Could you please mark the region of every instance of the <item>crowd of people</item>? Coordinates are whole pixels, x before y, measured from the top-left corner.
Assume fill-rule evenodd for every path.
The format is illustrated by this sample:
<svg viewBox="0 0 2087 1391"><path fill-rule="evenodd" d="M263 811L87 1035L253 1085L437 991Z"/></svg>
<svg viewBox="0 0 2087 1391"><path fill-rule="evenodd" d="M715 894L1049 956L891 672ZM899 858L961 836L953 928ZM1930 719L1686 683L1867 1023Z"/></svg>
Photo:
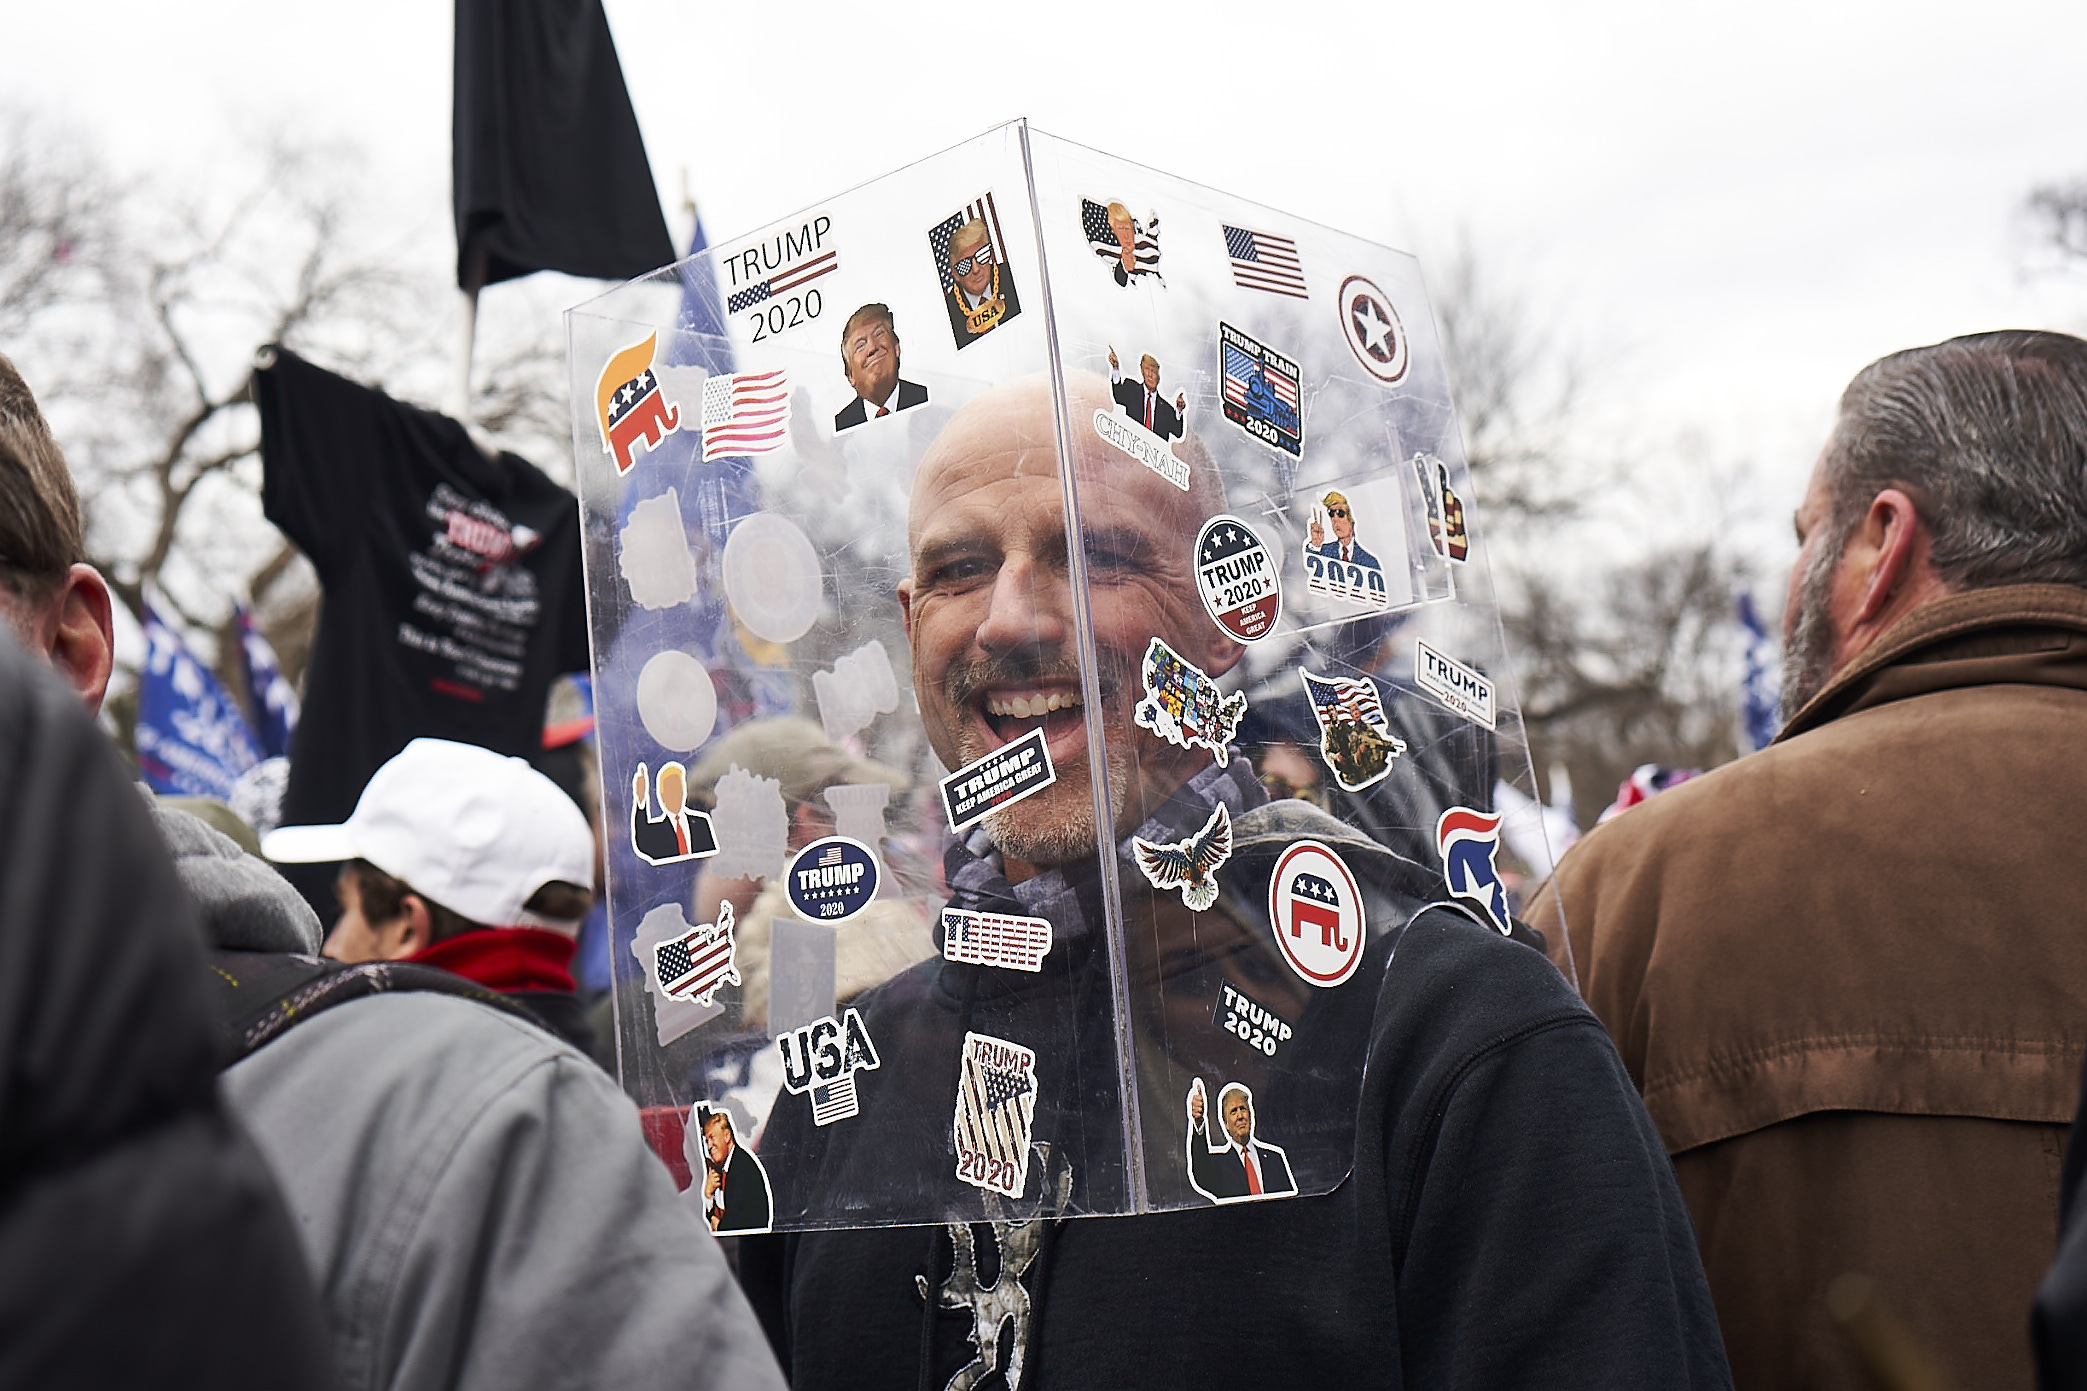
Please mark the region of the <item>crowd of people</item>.
<svg viewBox="0 0 2087 1391"><path fill-rule="evenodd" d="M1082 713L1051 389L1039 378L999 385L956 410L918 464L899 599L927 743L946 769L976 762L1008 710L1051 710L1058 783L944 845L937 895L963 913L1049 916L1059 939L1034 999L1083 990L1099 965L1099 850L1190 847L1224 825L1229 855L1208 869L1240 903L1267 903L1271 864L1300 841L1340 850L1387 932L1360 950L1373 990L1312 1008L1354 1010L1363 1081L1354 1115L1303 1123L1311 1101L1195 1076L1181 1180L1211 1201L1179 1213L764 1232L813 1181L901 1163L778 1111L759 1141L808 1158L772 1177L722 1108L681 1116L680 1172L615 1080L610 1022L572 974L621 801L458 739L413 738L377 770L346 818L241 838L222 810L139 796L94 722L113 672L111 591L85 557L80 508L62 453L23 379L0 357L0 1077L0 1384L34 1386L644 1387L1184 1385L1209 1379L1425 1387L2055 1387L2087 1384L2087 1225L2073 1209L2087 1146L2068 1146L2087 1059L2087 954L2077 943L2087 769L2063 753L2087 726L2087 341L2004 331L1892 354L1853 380L1796 514L1798 551L1785 618L1785 727L1770 747L1663 791L1593 829L1503 926L1463 899L1413 900L1371 870L1426 854L1335 795L1277 796L1312 778L1310 712L1267 707L1263 763L1184 745L1108 766L1114 825L1099 825L1088 758L1133 747L1135 682L1100 680L1102 709ZM846 933L835 977L901 1084L974 1033L1046 1037L1054 1018L937 957L932 925L899 898ZM751 722L655 785L666 819L711 800L727 770L777 781L792 850L833 834L821 787L911 782L793 719ZM1242 652L1203 620L1192 573L1096 563L1086 624L1104 668L1156 642L1215 678ZM1221 501L1143 469L1113 470L1086 502L1131 553L1167 557ZM765 1030L771 1001L759 946L785 909L773 883L709 877L696 916L740 923L746 1011ZM1205 970L1193 891L1147 875L1156 935L1185 944L1167 970ZM1134 395L1166 411L1149 355L1143 383L1070 377L1076 417ZM892 1088L923 1144L948 1133L949 1093ZM274 865L339 864L330 924ZM1262 1112L1285 1105L1292 1125L1269 1143ZM1124 1183L1045 1167L1048 1183Z"/></svg>

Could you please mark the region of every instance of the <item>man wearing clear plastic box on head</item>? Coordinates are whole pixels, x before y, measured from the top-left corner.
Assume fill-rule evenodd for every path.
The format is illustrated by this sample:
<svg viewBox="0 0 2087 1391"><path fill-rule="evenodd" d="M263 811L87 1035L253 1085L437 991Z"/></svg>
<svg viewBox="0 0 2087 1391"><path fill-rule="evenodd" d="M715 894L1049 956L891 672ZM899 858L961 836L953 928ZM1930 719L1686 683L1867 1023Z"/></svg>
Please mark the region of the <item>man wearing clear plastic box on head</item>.
<svg viewBox="0 0 2087 1391"><path fill-rule="evenodd" d="M898 588L925 734L944 767L960 770L1040 738L1056 779L955 834L944 858L951 918L1049 923L1049 950L1034 976L973 964L950 950L858 999L878 1066L879 1144L852 1143L797 1108L779 1108L760 1144L778 1181L779 1220L818 1188L853 1192L939 1168L950 1140L950 1058L964 1057L956 1104L960 1165L975 1063L980 1114L1024 1117L1006 1220L755 1237L742 1250L742 1275L796 1386L971 1387L994 1373L1009 1387L1187 1384L1224 1376L1257 1385L1520 1386L1727 1386L1724 1360L1689 1225L1660 1145L1603 1030L1537 950L1465 914L1411 898L1412 865L1304 802L1272 802L1223 732L1238 716L1214 685L1244 651L1204 615L1187 538L1224 505L1222 481L1192 435L1175 448L1191 465L1187 489L1082 433L1073 463L1081 531L1069 539L1049 385L1033 377L995 388L958 411L922 460L911 492L907 576ZM1252 1100L1241 1121L1258 1173L1290 1180L1198 1185L1193 1161L1197 1097ZM1334 991L1267 965L1281 927L1308 924L1354 950ZM1320 876L1283 868L1301 846L1353 877L1338 902L1368 905L1371 934L1310 900ZM1267 1058L1216 1064L1211 1001L1253 1022ZM1067 382L1073 421L1111 407L1107 381L1075 374ZM1112 905L1125 925L1120 999L1112 1006L1104 920ZM1125 1037L1145 1110L1124 1106L1113 1051ZM1269 922L1272 879L1305 900L1284 925ZM1075 594L1083 583L1095 666L1080 663ZM1134 1211L1142 1205L1188 1211L1066 1221L1059 1213ZM1067 1165L1025 1140L1031 1129L1083 1157ZM1107 842L1096 834L1097 785L1113 822Z"/></svg>

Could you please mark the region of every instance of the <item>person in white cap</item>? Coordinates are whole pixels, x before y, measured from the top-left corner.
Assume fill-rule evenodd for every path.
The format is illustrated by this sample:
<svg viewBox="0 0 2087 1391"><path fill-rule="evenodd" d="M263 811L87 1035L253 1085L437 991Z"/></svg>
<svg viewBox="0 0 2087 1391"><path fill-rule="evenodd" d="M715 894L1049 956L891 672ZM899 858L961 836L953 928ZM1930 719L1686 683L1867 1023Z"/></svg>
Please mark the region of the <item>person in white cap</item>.
<svg viewBox="0 0 2087 1391"><path fill-rule="evenodd" d="M335 886L343 909L326 941L325 955L344 962L403 961L441 967L510 997L555 1033L587 1052L594 1041L570 971L579 925L591 905L594 854L591 833L584 814L558 786L523 760L454 741L420 737L378 769L365 787L350 818L340 825L280 827L263 839L263 854L278 863L345 862Z"/></svg>
<svg viewBox="0 0 2087 1391"><path fill-rule="evenodd" d="M219 1080L224 1100L275 1174L331 1331L336 1385L344 1391L660 1391L715 1388L783 1391L773 1353L705 1224L678 1200L671 1175L646 1146L635 1106L597 1066L492 993L441 971L392 963L319 963L319 919L282 876L194 816L147 801L215 968L207 973L232 1050ZM107 587L89 565L63 562L23 593L0 556L0 621L71 686L90 714L101 710L114 648ZM211 1274L209 1246L240 1232L191 1166L187 1199L163 1200L188 1221L192 1299L236 1301L255 1347L278 1355L281 1387L305 1384L283 1346L289 1281L273 1301ZM55 445L51 466L17 478L10 496L32 528L51 528L77 509ZM118 1240L76 1253L120 1297L137 1291L150 1224L135 1220ZM229 1386L244 1383L162 1340L160 1374L93 1384ZM146 1297L105 1321L99 1366L128 1350L167 1308ZM189 912L164 900L165 884L126 865L91 882L183 923ZM49 433L1 356L0 408L16 388L36 429ZM4 1351L36 1353L45 1343L10 1330ZM257 1220L264 1198L249 1191L240 1217ZM183 988L171 978L156 1000L163 1009ZM160 1193L133 1183L133 1198Z"/></svg>

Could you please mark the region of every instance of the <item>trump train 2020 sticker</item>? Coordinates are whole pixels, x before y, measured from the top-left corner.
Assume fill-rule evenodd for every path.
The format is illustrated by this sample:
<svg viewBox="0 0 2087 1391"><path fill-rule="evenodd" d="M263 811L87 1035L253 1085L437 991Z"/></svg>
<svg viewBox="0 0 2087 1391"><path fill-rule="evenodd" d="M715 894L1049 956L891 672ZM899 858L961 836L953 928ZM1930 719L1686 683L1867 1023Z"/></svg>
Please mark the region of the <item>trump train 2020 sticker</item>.
<svg viewBox="0 0 2087 1391"><path fill-rule="evenodd" d="M1359 887L1351 871L1338 854L1318 841L1304 840L1291 845L1278 860L1270 882L1270 922L1285 960L1302 979L1313 986L1332 987L1346 982L1359 967L1366 939L1366 918Z"/></svg>
<svg viewBox="0 0 2087 1391"><path fill-rule="evenodd" d="M1207 521L1196 538L1195 563L1199 589L1206 610L1222 630L1239 641L1253 642L1270 635L1281 613L1281 592L1275 564L1266 545L1248 523L1231 514L1220 514Z"/></svg>

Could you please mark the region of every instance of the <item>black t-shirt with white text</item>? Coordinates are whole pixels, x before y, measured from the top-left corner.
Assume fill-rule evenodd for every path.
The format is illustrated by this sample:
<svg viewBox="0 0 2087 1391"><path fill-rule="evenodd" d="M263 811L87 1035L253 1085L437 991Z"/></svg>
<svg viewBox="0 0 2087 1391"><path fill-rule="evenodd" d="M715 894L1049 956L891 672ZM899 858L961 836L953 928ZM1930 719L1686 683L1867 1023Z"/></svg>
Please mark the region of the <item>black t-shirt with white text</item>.
<svg viewBox="0 0 2087 1391"><path fill-rule="evenodd" d="M290 744L291 772L282 807L284 824L332 824L347 818L370 775L415 736L447 738L525 757L540 755L546 693L557 675L586 668L589 660L576 498L513 453L486 458L459 422L406 405L277 349L271 366L254 374L254 395L262 415L263 511L313 562L323 586L321 615L305 681L302 717ZM296 876L307 897L327 901L331 870Z"/></svg>

